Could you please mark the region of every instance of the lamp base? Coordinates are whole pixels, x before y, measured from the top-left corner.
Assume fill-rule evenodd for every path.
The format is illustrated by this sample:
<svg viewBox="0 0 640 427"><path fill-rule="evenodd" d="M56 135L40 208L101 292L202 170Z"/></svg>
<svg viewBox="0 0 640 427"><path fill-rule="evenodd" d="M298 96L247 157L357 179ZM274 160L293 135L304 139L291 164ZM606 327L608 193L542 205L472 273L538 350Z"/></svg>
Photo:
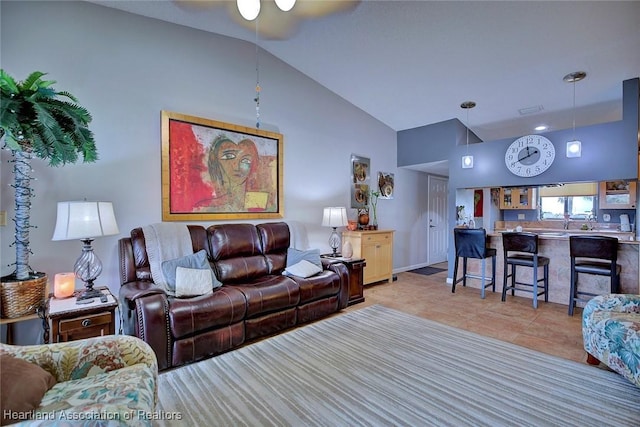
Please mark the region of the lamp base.
<svg viewBox="0 0 640 427"><path fill-rule="evenodd" d="M102 297L103 293L101 291L91 288L86 288L81 294L77 296L77 301L83 300Z"/></svg>

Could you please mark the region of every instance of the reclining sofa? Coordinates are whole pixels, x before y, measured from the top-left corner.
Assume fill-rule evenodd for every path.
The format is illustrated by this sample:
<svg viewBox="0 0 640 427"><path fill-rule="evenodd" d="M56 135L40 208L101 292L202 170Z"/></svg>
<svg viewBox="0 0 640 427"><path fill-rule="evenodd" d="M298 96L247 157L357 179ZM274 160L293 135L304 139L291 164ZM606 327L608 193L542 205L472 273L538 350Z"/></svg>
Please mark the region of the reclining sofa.
<svg viewBox="0 0 640 427"><path fill-rule="evenodd" d="M214 274L222 285L209 294L185 298L172 297L153 281L143 228L134 228L128 237L119 240L119 264L121 286L119 296L124 332L146 341L156 353L159 369L164 370L210 357L238 347L249 341L327 316L346 307L348 302L349 274L345 265L330 259L321 259L322 271L306 278L282 274L287 266L287 256L290 244L290 230L285 222L257 224L219 224L205 228L199 225L187 225L194 253L204 250Z"/></svg>

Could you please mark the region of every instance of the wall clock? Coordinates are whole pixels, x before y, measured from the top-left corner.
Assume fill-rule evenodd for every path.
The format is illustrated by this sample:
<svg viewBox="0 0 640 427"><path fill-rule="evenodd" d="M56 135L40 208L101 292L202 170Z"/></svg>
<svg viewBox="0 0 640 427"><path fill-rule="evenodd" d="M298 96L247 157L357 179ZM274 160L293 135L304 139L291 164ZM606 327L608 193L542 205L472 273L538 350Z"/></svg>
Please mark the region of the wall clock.
<svg viewBox="0 0 640 427"><path fill-rule="evenodd" d="M539 175L548 169L552 164L555 158L555 148L551 141L545 137L540 135L525 135L512 142L505 152L505 163L509 171L518 176L523 177L531 177Z"/></svg>

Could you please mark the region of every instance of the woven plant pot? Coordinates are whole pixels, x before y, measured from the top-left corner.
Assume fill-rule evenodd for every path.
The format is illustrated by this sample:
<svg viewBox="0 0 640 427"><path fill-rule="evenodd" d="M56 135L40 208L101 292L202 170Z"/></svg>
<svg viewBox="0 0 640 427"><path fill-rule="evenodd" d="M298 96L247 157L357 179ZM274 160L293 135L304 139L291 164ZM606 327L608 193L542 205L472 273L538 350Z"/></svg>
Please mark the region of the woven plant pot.
<svg viewBox="0 0 640 427"><path fill-rule="evenodd" d="M0 284L0 317L5 318L15 318L37 313L38 308L44 306L45 296L45 290L48 279L45 273L37 272L32 274L32 278L25 280L16 280L14 275L2 277Z"/></svg>

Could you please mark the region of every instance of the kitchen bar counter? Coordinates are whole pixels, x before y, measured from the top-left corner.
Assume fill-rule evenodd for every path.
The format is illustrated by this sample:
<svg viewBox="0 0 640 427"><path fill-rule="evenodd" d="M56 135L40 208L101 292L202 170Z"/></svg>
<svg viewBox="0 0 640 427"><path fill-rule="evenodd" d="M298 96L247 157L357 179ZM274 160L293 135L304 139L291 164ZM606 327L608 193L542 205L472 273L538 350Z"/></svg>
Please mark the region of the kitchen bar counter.
<svg viewBox="0 0 640 427"><path fill-rule="evenodd" d="M599 234L595 232L589 232L578 230L546 230L539 233L539 255L550 257L549 270L549 301L569 306L570 274L569 234ZM640 294L640 242L633 240L620 240L618 246L618 263L622 268L620 283L620 293ZM609 277L580 274L579 279L579 289L598 294L605 294L610 292ZM489 246L497 250L496 292L502 292L503 271L504 267L503 258L502 233L499 231L488 233ZM531 268L518 268L517 273L517 281L532 282ZM468 269L473 274L479 274L481 265L479 260L469 259ZM479 280L468 280L467 286L480 288ZM516 292L516 295L531 298L532 293L522 292ZM488 260L486 272L490 273L490 261ZM458 277L461 277L461 266L460 262ZM542 268L539 268L539 277L542 277ZM614 234L609 231L606 235Z"/></svg>

